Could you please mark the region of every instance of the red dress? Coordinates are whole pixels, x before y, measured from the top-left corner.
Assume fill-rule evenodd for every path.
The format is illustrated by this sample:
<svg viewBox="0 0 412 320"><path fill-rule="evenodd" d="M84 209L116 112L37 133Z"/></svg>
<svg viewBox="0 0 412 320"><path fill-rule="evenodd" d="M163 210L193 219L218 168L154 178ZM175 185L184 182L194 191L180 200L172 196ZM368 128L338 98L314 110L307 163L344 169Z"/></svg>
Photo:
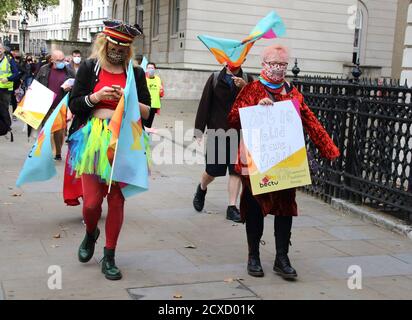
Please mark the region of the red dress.
<svg viewBox="0 0 412 320"><path fill-rule="evenodd" d="M302 122L304 128L309 137L320 152L321 156L330 160L337 158L340 154L339 150L314 114L304 102L303 96L294 86L287 94L274 94L275 101L280 101L296 99L300 102L300 110ZM295 198L296 194L296 188L283 190L254 196L261 208L264 215L270 214L282 216L298 216L297 206ZM257 105L259 101L265 98L270 98L263 84L257 80L245 86L239 94L228 117L229 126L240 131L241 127L239 112L240 108ZM247 187L251 193L250 179L248 175L242 175L242 169L247 167L246 163L242 163L242 159L241 155L244 149L243 143L239 147L237 163L234 170L241 175L242 188L242 192L240 202L240 210L243 222L248 209L248 204L245 200L244 191Z"/></svg>

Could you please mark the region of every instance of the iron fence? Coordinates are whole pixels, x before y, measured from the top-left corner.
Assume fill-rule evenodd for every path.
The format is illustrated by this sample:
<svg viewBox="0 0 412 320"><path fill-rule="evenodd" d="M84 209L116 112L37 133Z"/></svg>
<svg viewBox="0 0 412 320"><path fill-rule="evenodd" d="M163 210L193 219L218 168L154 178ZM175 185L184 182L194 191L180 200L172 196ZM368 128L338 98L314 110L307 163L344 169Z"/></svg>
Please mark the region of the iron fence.
<svg viewBox="0 0 412 320"><path fill-rule="evenodd" d="M307 140L309 156L313 156L317 165L313 166L312 176L313 184L303 189L328 201L333 197L345 199L360 204L365 204L390 213L406 220L412 221L412 106L411 99L412 89L393 80L382 81L367 79L359 79L359 68L354 69L354 79L345 79L322 77L297 77L299 71L295 64L293 83L304 96L307 104L322 123L341 151L341 157L333 162L322 159L311 142Z"/></svg>

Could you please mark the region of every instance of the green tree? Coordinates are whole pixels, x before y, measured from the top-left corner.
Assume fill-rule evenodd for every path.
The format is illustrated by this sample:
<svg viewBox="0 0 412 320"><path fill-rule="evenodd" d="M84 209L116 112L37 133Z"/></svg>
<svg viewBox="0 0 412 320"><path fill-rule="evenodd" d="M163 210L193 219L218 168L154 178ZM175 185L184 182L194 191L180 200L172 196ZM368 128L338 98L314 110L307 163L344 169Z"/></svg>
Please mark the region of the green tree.
<svg viewBox="0 0 412 320"><path fill-rule="evenodd" d="M72 0L73 2L73 11L72 15L71 26L69 36L69 40L72 41L77 41L79 26L80 17L82 10L82 0Z"/></svg>
<svg viewBox="0 0 412 320"><path fill-rule="evenodd" d="M54 6L59 4L59 0L1 0L0 11L0 26L7 24L7 14L15 12L25 13L26 16L30 14L37 17L37 13L39 9L44 9L49 6ZM78 34L80 17L82 9L82 0L73 0L73 10L70 33L69 34L69 41L76 41Z"/></svg>
<svg viewBox="0 0 412 320"><path fill-rule="evenodd" d="M7 15L11 13L25 13L26 16L31 14L37 17L37 12L39 9L43 9L49 6L58 5L60 0L1 0L0 11L0 24L2 25L7 24Z"/></svg>

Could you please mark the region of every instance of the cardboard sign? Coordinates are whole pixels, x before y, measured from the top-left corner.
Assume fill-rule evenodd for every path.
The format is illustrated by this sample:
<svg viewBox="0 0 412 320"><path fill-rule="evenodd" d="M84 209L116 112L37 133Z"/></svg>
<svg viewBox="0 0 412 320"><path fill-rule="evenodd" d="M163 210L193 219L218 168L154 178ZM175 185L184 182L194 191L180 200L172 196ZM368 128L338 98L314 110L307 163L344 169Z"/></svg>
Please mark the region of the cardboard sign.
<svg viewBox="0 0 412 320"><path fill-rule="evenodd" d="M246 157L248 164L248 171L252 188L252 192L254 195L287 189L301 186L311 184L311 182L302 124L299 109L299 102L294 100L289 100L275 103L271 106L255 106L239 109L244 143L246 150Z"/></svg>

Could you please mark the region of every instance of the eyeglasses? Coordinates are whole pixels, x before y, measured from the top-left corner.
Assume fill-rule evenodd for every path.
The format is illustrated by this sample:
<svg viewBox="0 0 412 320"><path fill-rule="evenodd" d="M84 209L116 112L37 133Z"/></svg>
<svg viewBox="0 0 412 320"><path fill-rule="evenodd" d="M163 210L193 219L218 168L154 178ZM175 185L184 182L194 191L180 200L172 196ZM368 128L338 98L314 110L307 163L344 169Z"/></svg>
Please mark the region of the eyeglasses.
<svg viewBox="0 0 412 320"><path fill-rule="evenodd" d="M284 68L285 70L288 66L288 62L287 64L286 62L284 63L274 61L270 62L264 61L265 64L272 67Z"/></svg>

